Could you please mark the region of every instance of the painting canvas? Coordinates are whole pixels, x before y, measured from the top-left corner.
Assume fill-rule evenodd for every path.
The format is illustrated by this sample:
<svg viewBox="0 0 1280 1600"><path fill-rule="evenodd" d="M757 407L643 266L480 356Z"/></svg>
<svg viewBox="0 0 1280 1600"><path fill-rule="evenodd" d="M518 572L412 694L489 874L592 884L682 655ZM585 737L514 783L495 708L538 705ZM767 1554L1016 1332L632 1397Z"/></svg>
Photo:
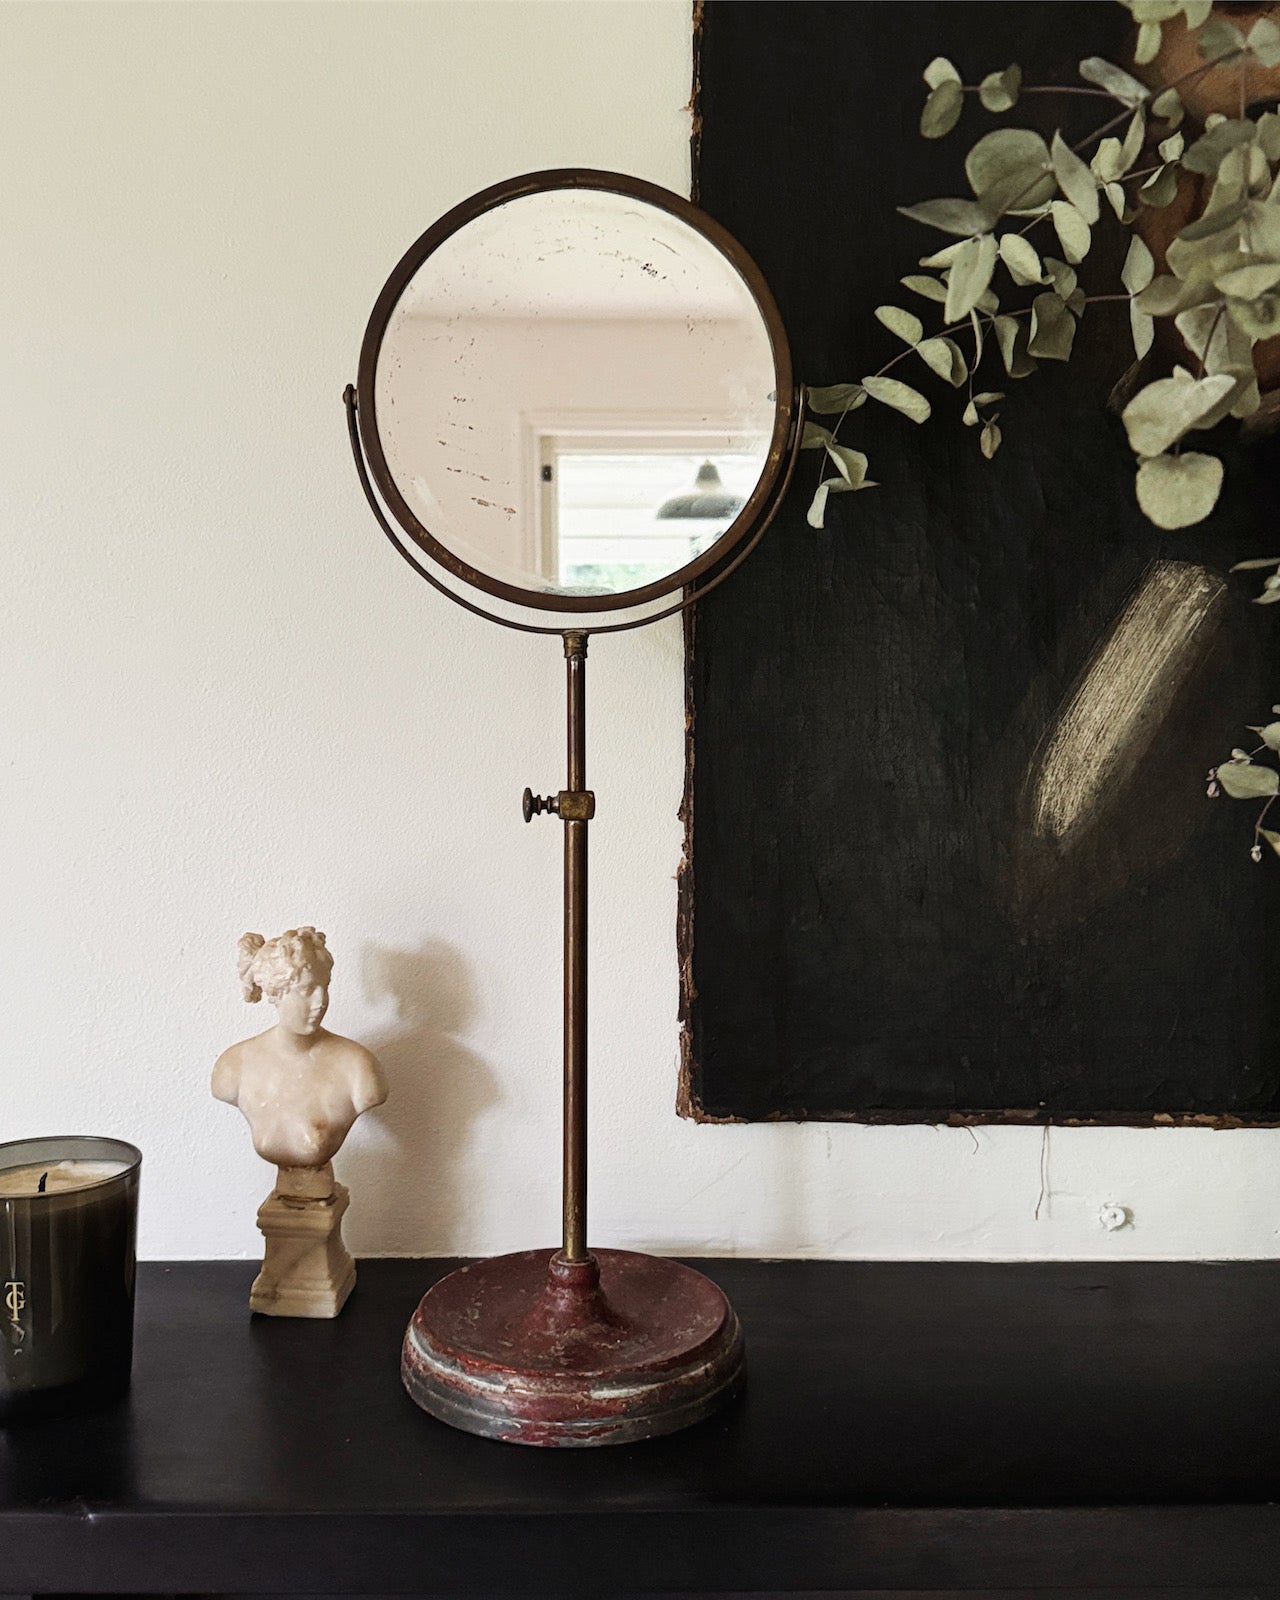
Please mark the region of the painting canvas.
<svg viewBox="0 0 1280 1600"><path fill-rule="evenodd" d="M701 1118L1280 1122L1275 923L1280 862L1250 860L1251 817L1241 804L1206 799L1206 774L1280 698L1274 612L1254 605L1232 562L1275 553L1278 449L1272 437L1242 442L1229 424L1210 443L1227 462L1227 489L1211 520L1173 534L1154 529L1135 504L1131 455L1108 395L1131 361L1126 307L1091 309L1070 368L1047 363L1002 403L1003 448L988 462L961 418L964 399L918 371L936 411L926 427L871 405L850 418L846 440L869 453L877 488L832 500L823 530L804 521L819 463L803 454L789 502L751 561L699 609L687 632L690 731L681 930L685 1017L682 1109ZM1030 82L1072 82L1080 56L1126 50L1126 14L1114 5L709 3L700 12L698 197L754 254L778 296L801 380L826 385L877 371L896 346L873 312L908 295L899 283L939 241L894 208L965 189L961 161L986 115L973 105L949 142L918 137L923 68L936 53L953 58L969 83L1017 59ZM1048 133L1079 111L1030 96L1022 119ZM1108 266L1103 229L1081 281Z"/></svg>

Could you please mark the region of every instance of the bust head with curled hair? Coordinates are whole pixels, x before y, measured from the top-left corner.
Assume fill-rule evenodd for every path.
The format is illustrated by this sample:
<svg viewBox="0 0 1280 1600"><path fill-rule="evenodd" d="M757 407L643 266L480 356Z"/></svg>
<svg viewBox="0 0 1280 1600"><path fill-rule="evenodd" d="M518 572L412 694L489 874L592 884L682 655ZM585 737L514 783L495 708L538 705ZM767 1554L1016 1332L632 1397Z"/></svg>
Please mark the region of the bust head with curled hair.
<svg viewBox="0 0 1280 1600"><path fill-rule="evenodd" d="M276 1006L280 1024L291 1034L312 1035L318 1032L328 1005L328 987L334 960L326 945L324 933L309 925L285 931L270 941L255 933L245 933L238 942L238 969L245 999L254 1004L264 996Z"/></svg>

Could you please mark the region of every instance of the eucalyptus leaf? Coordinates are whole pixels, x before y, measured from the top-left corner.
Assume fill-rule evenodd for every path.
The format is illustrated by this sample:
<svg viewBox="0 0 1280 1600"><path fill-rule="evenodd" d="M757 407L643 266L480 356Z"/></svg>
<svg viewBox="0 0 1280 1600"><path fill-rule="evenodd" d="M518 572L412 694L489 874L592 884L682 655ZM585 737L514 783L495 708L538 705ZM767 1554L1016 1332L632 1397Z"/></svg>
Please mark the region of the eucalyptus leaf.
<svg viewBox="0 0 1280 1600"><path fill-rule="evenodd" d="M1188 244L1180 238L1173 239L1166 248L1166 261L1183 285L1181 300L1183 306L1221 298L1221 293L1214 286L1215 277L1234 269L1257 264L1258 259L1239 250L1234 229L1230 236L1220 235L1196 244Z"/></svg>
<svg viewBox="0 0 1280 1600"><path fill-rule="evenodd" d="M1016 233L1006 233L999 239L999 254L1017 285L1021 286L1044 283L1044 271L1038 254L1028 240Z"/></svg>
<svg viewBox="0 0 1280 1600"><path fill-rule="evenodd" d="M1089 222L1070 201L1055 200L1051 206L1052 221L1067 262L1078 263L1088 254L1092 239Z"/></svg>
<svg viewBox="0 0 1280 1600"><path fill-rule="evenodd" d="M975 402L971 399L966 405L962 415L962 422L967 427L976 426L981 421Z"/></svg>
<svg viewBox="0 0 1280 1600"><path fill-rule="evenodd" d="M817 486L806 514L806 521L811 528L822 529L825 524L825 511L830 489L830 481L824 481Z"/></svg>
<svg viewBox="0 0 1280 1600"><path fill-rule="evenodd" d="M829 441L826 447L828 456L837 468L841 476L851 489L860 488L865 480L868 463L866 455L851 447Z"/></svg>
<svg viewBox="0 0 1280 1600"><path fill-rule="evenodd" d="M1052 283L1055 292L1065 301L1075 292L1078 284L1078 276L1072 267L1054 257L1046 257L1044 263L1045 270Z"/></svg>
<svg viewBox="0 0 1280 1600"><path fill-rule="evenodd" d="M927 139L937 139L943 137L953 129L959 119L963 106L963 89L957 81L947 79L931 90L922 109L919 127L920 134Z"/></svg>
<svg viewBox="0 0 1280 1600"><path fill-rule="evenodd" d="M1112 182L1122 176L1125 170L1122 160L1122 148L1121 141L1114 137L1106 137L1101 140L1089 164L1091 170L1102 183Z"/></svg>
<svg viewBox="0 0 1280 1600"><path fill-rule="evenodd" d="M1262 838L1266 840L1277 854L1280 855L1280 832L1259 827L1258 832Z"/></svg>
<svg viewBox="0 0 1280 1600"><path fill-rule="evenodd" d="M906 310L890 305L884 305L877 308L874 314L881 323L910 346L918 344L924 333L923 325L919 318Z"/></svg>
<svg viewBox="0 0 1280 1600"><path fill-rule="evenodd" d="M1213 0L1183 0L1182 9L1186 19L1187 27L1194 30L1200 28L1210 17L1213 7Z"/></svg>
<svg viewBox="0 0 1280 1600"><path fill-rule="evenodd" d="M1138 196L1140 203L1155 209L1162 209L1168 206L1176 196L1178 184L1177 169L1174 165L1167 164L1162 166L1141 185Z"/></svg>
<svg viewBox="0 0 1280 1600"><path fill-rule="evenodd" d="M1247 171L1253 146L1244 144L1236 144L1224 155L1213 178L1213 184L1208 200L1201 208L1204 213L1213 214L1233 201L1248 197L1245 193ZM1213 126L1212 120L1207 120L1206 127ZM1219 117L1218 122L1227 120Z"/></svg>
<svg viewBox="0 0 1280 1600"><path fill-rule="evenodd" d="M1224 374L1195 380L1180 367L1171 377L1158 379L1138 391L1124 408L1121 416L1132 450L1141 457L1158 457L1193 428L1232 388L1234 380ZM1185 525L1160 523L1161 527ZM1216 465L1221 476L1221 462Z"/></svg>
<svg viewBox="0 0 1280 1600"><path fill-rule="evenodd" d="M1029 375L1037 366L1027 351L1027 331L1026 324L1007 314L995 317L995 330L997 342L1005 369L1009 376L1016 379Z"/></svg>
<svg viewBox="0 0 1280 1600"><path fill-rule="evenodd" d="M1152 317L1140 309L1136 303L1131 300L1129 309L1132 339L1136 359L1141 360L1148 354L1154 340L1154 321Z"/></svg>
<svg viewBox="0 0 1280 1600"><path fill-rule="evenodd" d="M847 383L823 387L815 387L806 389L806 403L809 410L818 414L829 414L842 413L855 409L866 402L866 394L860 385ZM802 448L812 448L814 445L804 444ZM806 424L806 440L808 428L813 424Z"/></svg>
<svg viewBox="0 0 1280 1600"><path fill-rule="evenodd" d="M1253 340L1269 339L1280 335L1280 295L1266 294L1249 301L1227 300L1227 313L1239 328Z"/></svg>
<svg viewBox="0 0 1280 1600"><path fill-rule="evenodd" d="M1219 60L1243 50L1245 46L1244 37L1235 25L1223 18L1214 18L1201 29L1198 40L1200 54L1207 60Z"/></svg>
<svg viewBox="0 0 1280 1600"><path fill-rule="evenodd" d="M1209 374L1237 376L1241 369L1252 370L1252 339L1241 331L1223 312L1222 306L1216 302L1195 307L1179 313L1173 321L1189 350ZM1181 369L1175 369L1175 376Z"/></svg>
<svg viewBox="0 0 1280 1600"><path fill-rule="evenodd" d="M1270 256L1271 260L1280 259L1280 205L1270 202L1263 206L1255 199L1245 212L1241 231L1247 247L1257 256Z"/></svg>
<svg viewBox="0 0 1280 1600"><path fill-rule="evenodd" d="M1267 748L1273 751L1280 751L1280 721L1274 721L1266 725L1250 727L1250 731L1258 734Z"/></svg>
<svg viewBox="0 0 1280 1600"><path fill-rule="evenodd" d="M981 321L976 310L970 312L970 322L974 339L973 365L975 369L981 361L984 348L984 335Z"/></svg>
<svg viewBox="0 0 1280 1600"><path fill-rule="evenodd" d="M935 373L954 387L958 387L964 383L968 375L968 368L959 346L950 337L938 336L921 341L916 346L916 353L921 356Z"/></svg>
<svg viewBox="0 0 1280 1600"><path fill-rule="evenodd" d="M1225 159L1232 151L1253 141L1256 132L1254 123L1248 118L1222 120L1202 134L1189 148L1182 157L1182 165L1190 171L1202 174L1216 173Z"/></svg>
<svg viewBox="0 0 1280 1600"><path fill-rule="evenodd" d="M1081 61L1079 65L1079 75L1088 82L1102 88L1122 103L1131 107L1136 106L1148 98L1149 92L1143 84L1123 69L1104 59L1094 56Z"/></svg>
<svg viewBox="0 0 1280 1600"><path fill-rule="evenodd" d="M1268 798L1280 792L1280 774L1275 769L1250 762L1230 761L1222 764L1217 770L1217 779L1225 794L1236 799L1257 799Z"/></svg>
<svg viewBox="0 0 1280 1600"><path fill-rule="evenodd" d="M1175 132L1159 142L1157 146L1157 152L1163 161L1170 162L1179 160L1185 151L1185 139L1181 132Z"/></svg>
<svg viewBox="0 0 1280 1600"><path fill-rule="evenodd" d="M1096 177L1083 160L1067 145L1058 131L1054 133L1051 149L1052 166L1061 191L1091 225L1098 220L1099 209Z"/></svg>
<svg viewBox="0 0 1280 1600"><path fill-rule="evenodd" d="M1238 417L1247 413L1251 405L1251 392L1256 386L1252 368L1217 371L1213 376L1228 376L1232 382L1232 387L1224 397L1197 425L1198 430L1210 430L1229 415Z"/></svg>
<svg viewBox="0 0 1280 1600"><path fill-rule="evenodd" d="M1022 79L1022 70L1016 63L1001 72L992 72L983 79L979 87L979 97L985 109L994 113L1001 113L1010 110L1017 101Z"/></svg>
<svg viewBox="0 0 1280 1600"><path fill-rule="evenodd" d="M1021 128L997 128L978 140L966 156L965 169L974 194L980 197L997 196L1002 210L1017 206L1030 208L1046 203L1055 191L1048 147L1040 134Z"/></svg>
<svg viewBox="0 0 1280 1600"><path fill-rule="evenodd" d="M946 323L952 324L963 320L977 303L990 282L997 257L997 244L994 235L986 234L965 242L951 266L948 278L948 290L944 313Z"/></svg>
<svg viewBox="0 0 1280 1600"><path fill-rule="evenodd" d="M1104 192L1117 218L1123 222L1127 220L1127 198L1120 182L1107 182Z"/></svg>
<svg viewBox="0 0 1280 1600"><path fill-rule="evenodd" d="M862 379L862 385L872 398L903 413L916 423L923 423L931 415L931 408L927 399L916 390L898 380L883 376L873 375Z"/></svg>
<svg viewBox="0 0 1280 1600"><path fill-rule="evenodd" d="M1280 262L1262 262L1257 264L1239 267L1223 272L1215 277L1215 285L1225 294L1247 300L1254 300L1280 283Z"/></svg>
<svg viewBox="0 0 1280 1600"><path fill-rule="evenodd" d="M993 458L999 447L1002 439L1001 431L997 423L993 420L984 424L980 437L980 447L982 455L989 460Z"/></svg>
<svg viewBox="0 0 1280 1600"><path fill-rule="evenodd" d="M1251 373L1247 376L1242 375L1232 396L1229 415L1237 419L1243 419L1253 415L1261 408L1261 396L1256 377Z"/></svg>
<svg viewBox="0 0 1280 1600"><path fill-rule="evenodd" d="M983 232L988 226L987 211L975 201L959 199L939 199L898 208L901 215L949 234L968 236ZM931 265L945 265L935 256L921 263Z"/></svg>
<svg viewBox="0 0 1280 1600"><path fill-rule="evenodd" d="M1176 128L1182 121L1185 113L1181 97L1176 89L1169 87L1156 96L1152 103L1152 114Z"/></svg>
<svg viewBox="0 0 1280 1600"><path fill-rule="evenodd" d="M1249 50L1264 67L1270 68L1280 65L1280 27L1269 16L1262 16L1255 21L1246 38L1246 44Z"/></svg>
<svg viewBox="0 0 1280 1600"><path fill-rule="evenodd" d="M822 481L817 487L806 516L806 520L811 528L820 529L824 527L827 502L831 494L853 492L854 488L867 488L875 486L871 480L864 478L857 486L850 484L843 476Z"/></svg>
<svg viewBox="0 0 1280 1600"><path fill-rule="evenodd" d="M925 69L923 75L924 80L930 89L935 89L947 82L961 84L961 75L953 63L946 57L936 56Z"/></svg>
<svg viewBox="0 0 1280 1600"><path fill-rule="evenodd" d="M1137 295L1136 302L1140 309L1152 316L1169 316L1209 299L1216 299L1215 291L1207 280L1194 280L1188 283L1167 273L1155 279Z"/></svg>
<svg viewBox="0 0 1280 1600"><path fill-rule="evenodd" d="M1139 505L1146 516L1157 526L1168 531L1192 525L1206 518L1217 503L1223 476L1223 464L1215 457L1196 452L1185 452L1179 456L1161 455L1143 461L1138 470L1136 486Z"/></svg>
<svg viewBox="0 0 1280 1600"><path fill-rule="evenodd" d="M1154 280L1154 260L1150 250L1141 237L1135 234L1131 239L1120 274L1122 285L1132 295L1138 294Z"/></svg>
<svg viewBox="0 0 1280 1600"><path fill-rule="evenodd" d="M1146 122L1146 113L1145 106L1139 106L1130 120L1121 149L1120 158L1123 171L1127 172L1141 152L1145 136Z"/></svg>
<svg viewBox="0 0 1280 1600"><path fill-rule="evenodd" d="M1269 110L1257 119L1257 141L1265 156L1271 163L1280 160L1280 114Z"/></svg>
<svg viewBox="0 0 1280 1600"><path fill-rule="evenodd" d="M940 249L931 255L920 259L918 265L932 267L941 269L949 267L961 247L962 241L957 241ZM943 286L945 299L945 283Z"/></svg>
<svg viewBox="0 0 1280 1600"><path fill-rule="evenodd" d="M1251 558L1233 564L1229 570L1233 572L1252 570L1261 570L1267 568L1274 568L1280 573L1280 557L1275 558Z"/></svg>
<svg viewBox="0 0 1280 1600"><path fill-rule="evenodd" d="M1159 23L1147 22L1140 25L1135 46L1134 59L1139 64L1146 64L1153 60L1159 51L1162 38L1162 29Z"/></svg>
<svg viewBox="0 0 1280 1600"><path fill-rule="evenodd" d="M804 450L813 449L824 449L832 438L831 431L817 424L806 421L803 429L800 449ZM813 391L809 390L806 396L811 396Z"/></svg>
<svg viewBox="0 0 1280 1600"><path fill-rule="evenodd" d="M1006 398L1005 391L987 391L975 394L973 403L979 407L986 406L996 403Z"/></svg>
<svg viewBox="0 0 1280 1600"><path fill-rule="evenodd" d="M1180 230L1177 241L1181 244L1195 243L1214 238L1220 234L1228 237L1228 230L1233 230L1229 236L1233 242L1236 237L1234 226L1244 216L1249 204L1246 198L1241 197L1211 211L1207 211Z"/></svg>
<svg viewBox="0 0 1280 1600"><path fill-rule="evenodd" d="M947 294L946 284L933 277L917 274L910 274L900 280L901 284L916 294L933 301L944 304Z"/></svg>
<svg viewBox="0 0 1280 1600"><path fill-rule="evenodd" d="M1031 328L1028 344L1029 353L1035 357L1058 360L1069 360L1076 328L1075 319L1059 297L1052 292L1036 296L1032 306Z"/></svg>

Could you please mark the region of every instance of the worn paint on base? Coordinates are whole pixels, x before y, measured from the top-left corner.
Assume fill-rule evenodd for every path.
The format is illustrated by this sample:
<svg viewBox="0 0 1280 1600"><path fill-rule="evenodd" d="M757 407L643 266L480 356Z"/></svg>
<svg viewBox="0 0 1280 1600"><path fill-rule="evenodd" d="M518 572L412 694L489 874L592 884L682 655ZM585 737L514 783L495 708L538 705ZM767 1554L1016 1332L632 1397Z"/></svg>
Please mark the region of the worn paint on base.
<svg viewBox="0 0 1280 1600"><path fill-rule="evenodd" d="M508 1442L559 1447L621 1443L670 1433L708 1416L735 1395L743 1380L745 1351L738 1319L721 1290L703 1275L676 1262L632 1252L605 1250L577 1263L547 1249L486 1259L450 1274L432 1287L420 1304L406 1332L402 1357L402 1378L413 1400L429 1413L459 1429Z"/></svg>

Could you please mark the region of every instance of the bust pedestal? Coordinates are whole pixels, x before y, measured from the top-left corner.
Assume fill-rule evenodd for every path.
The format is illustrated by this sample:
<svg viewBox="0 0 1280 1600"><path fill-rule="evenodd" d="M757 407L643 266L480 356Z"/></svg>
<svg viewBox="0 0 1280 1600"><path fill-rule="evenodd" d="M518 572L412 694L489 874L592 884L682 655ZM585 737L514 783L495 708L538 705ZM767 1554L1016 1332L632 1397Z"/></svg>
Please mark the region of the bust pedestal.
<svg viewBox="0 0 1280 1600"><path fill-rule="evenodd" d="M265 1240L264 1261L250 1293L250 1309L266 1315L331 1319L339 1314L356 1281L355 1265L342 1239L341 1222L349 1203L349 1191L343 1184L334 1184L329 1195L322 1197L283 1193L277 1187L259 1209L256 1220Z"/></svg>

